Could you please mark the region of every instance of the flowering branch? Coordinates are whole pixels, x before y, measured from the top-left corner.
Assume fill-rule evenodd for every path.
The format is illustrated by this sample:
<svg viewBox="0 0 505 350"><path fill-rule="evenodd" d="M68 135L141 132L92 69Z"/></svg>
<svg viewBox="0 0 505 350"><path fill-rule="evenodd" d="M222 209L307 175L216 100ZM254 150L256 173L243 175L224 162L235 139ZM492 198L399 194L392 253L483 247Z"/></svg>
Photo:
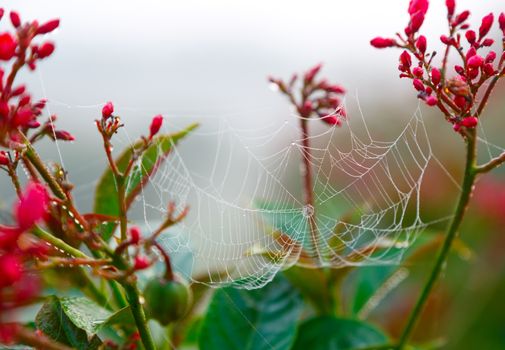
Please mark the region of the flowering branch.
<svg viewBox="0 0 505 350"><path fill-rule="evenodd" d="M398 39L377 37L371 40L371 45L377 48L398 47L405 49L400 56L400 77L411 79L419 98L425 101L428 106L438 106L449 122L453 125L453 129L463 137L466 143L466 161L461 192L443 244L426 283L409 317L395 349L401 350L406 346L411 334L445 264L453 242L459 230L472 194L477 175L491 170L505 161L505 153L481 166L476 166L477 142L477 132L476 127L492 91L498 81L504 74L503 64L505 59L505 14L501 13L498 20L503 36L502 54L498 64L493 64L497 56L496 51L489 51L485 57L479 55L478 50L492 46L495 40L487 37L495 18L491 12L483 18L477 34L466 22L471 13L467 10L455 15L455 0L446 0L449 36L443 35L439 38L446 47L441 68L433 66L433 59L435 52L427 53L427 41L424 36L418 34L429 6L428 0L411 0L408 9L410 20L405 30L405 38L398 33ZM456 50L463 63L453 67L458 76L447 78L448 55L452 47ZM481 102L477 104L479 91L490 78L491 82L485 91ZM465 54L459 31L466 31L464 35L469 47ZM412 69L411 53L418 61L418 65Z"/></svg>
<svg viewBox="0 0 505 350"><path fill-rule="evenodd" d="M308 123L311 116L315 115L324 122L332 126L341 126L342 120L346 115L339 96L345 93L345 89L338 85L333 85L324 79L317 81L315 79L323 65L319 64L309 70L304 74L302 83L299 92L295 93L294 88L298 78L295 73L287 84L283 80L270 77L269 80L279 91L286 95L300 117L300 123L302 147L301 151L302 155L303 167L302 173L304 194L304 215L308 218L311 240L317 254L319 257L318 238L313 191L312 164L312 156L310 150Z"/></svg>

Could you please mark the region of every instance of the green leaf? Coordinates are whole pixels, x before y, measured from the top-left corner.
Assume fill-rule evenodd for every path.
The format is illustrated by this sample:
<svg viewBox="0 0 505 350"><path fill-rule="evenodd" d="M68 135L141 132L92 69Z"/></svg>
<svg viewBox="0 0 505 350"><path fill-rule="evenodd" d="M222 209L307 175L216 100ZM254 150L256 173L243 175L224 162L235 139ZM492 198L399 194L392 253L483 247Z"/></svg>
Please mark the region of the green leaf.
<svg viewBox="0 0 505 350"><path fill-rule="evenodd" d="M64 298L60 299L55 296L51 296L45 303L37 315L35 320L37 328L43 331L46 335L55 340L79 350L91 350L98 349L102 342L94 332L100 327L93 323L103 324L105 312L99 306L84 298ZM92 316L96 313L96 317Z"/></svg>
<svg viewBox="0 0 505 350"><path fill-rule="evenodd" d="M198 347L202 350L257 350L268 349L285 350L290 349L296 334L296 324L303 308L302 298L298 291L281 275L277 275L274 280L261 289L251 290L235 289L230 287L217 290L213 297L201 328Z"/></svg>
<svg viewBox="0 0 505 350"><path fill-rule="evenodd" d="M146 180L155 173L161 163L169 153L174 145L191 131L196 128L197 124L192 124L185 129L173 134L164 135L160 135L154 138L151 146L144 151L130 175L125 181L126 195L126 200L129 207L133 201L134 197L138 194ZM111 170L108 167L101 177L98 183L95 192L94 213L112 216L119 216L119 204L117 192L117 185ZM132 156L133 150L142 147L144 140L140 140L125 150L114 160L120 172L125 170ZM103 224L102 231L105 239L109 238L115 224Z"/></svg>
<svg viewBox="0 0 505 350"><path fill-rule="evenodd" d="M386 336L374 327L370 325L356 320L339 318L328 316L323 316L308 320L300 326L293 350L350 350L373 346L377 346L386 344L388 340Z"/></svg>

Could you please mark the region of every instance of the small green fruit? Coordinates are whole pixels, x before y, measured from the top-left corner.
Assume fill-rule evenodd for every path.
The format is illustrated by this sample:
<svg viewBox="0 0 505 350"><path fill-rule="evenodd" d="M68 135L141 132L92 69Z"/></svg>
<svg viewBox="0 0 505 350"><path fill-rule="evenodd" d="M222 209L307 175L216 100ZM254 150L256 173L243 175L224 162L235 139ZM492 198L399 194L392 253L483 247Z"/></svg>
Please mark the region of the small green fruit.
<svg viewBox="0 0 505 350"><path fill-rule="evenodd" d="M156 320L161 324L165 326L170 323L181 319L189 310L192 299L191 291L186 283L176 280L168 280L162 277L157 277L150 280L146 286L144 291L145 307L148 317Z"/></svg>

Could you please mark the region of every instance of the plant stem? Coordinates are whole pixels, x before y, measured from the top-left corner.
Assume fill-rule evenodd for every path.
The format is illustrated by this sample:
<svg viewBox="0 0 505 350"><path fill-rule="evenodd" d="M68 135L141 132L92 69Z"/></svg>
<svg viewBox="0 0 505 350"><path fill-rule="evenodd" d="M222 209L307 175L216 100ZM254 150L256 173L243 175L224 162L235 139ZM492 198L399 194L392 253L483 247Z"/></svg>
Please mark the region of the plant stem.
<svg viewBox="0 0 505 350"><path fill-rule="evenodd" d="M34 347L38 349L57 350L71 350L71 348L54 340L51 339L44 335L43 336L23 327L18 328L15 333L16 340L23 344L29 345Z"/></svg>
<svg viewBox="0 0 505 350"><path fill-rule="evenodd" d="M33 234L41 239L62 250L73 257L87 259L93 259L81 251L73 247L66 243L62 240L54 236L50 233L37 226L32 229Z"/></svg>
<svg viewBox="0 0 505 350"><path fill-rule="evenodd" d="M125 283L123 286L125 290L129 305L132 313L143 344L146 350L155 350L156 348L149 329L143 308L139 300L139 292L136 284L132 284Z"/></svg>
<svg viewBox="0 0 505 350"><path fill-rule="evenodd" d="M305 204L308 216L311 239L317 256L319 259L319 249L317 243L317 227L315 219L315 211L313 193L312 184L313 182L312 177L311 156L307 120L302 118L301 120L302 142L302 155L304 167L303 171Z"/></svg>
<svg viewBox="0 0 505 350"><path fill-rule="evenodd" d="M44 164L28 140L27 139L25 143L26 147L25 155L36 169L48 185L53 193L60 199L64 201L67 200L67 197L63 190L56 180Z"/></svg>
<svg viewBox="0 0 505 350"><path fill-rule="evenodd" d="M461 224L473 191L474 184L476 176L476 134L475 129L468 133L467 139L466 158L466 162L461 192L456 207L453 218L448 227L446 236L429 277L410 315L406 325L402 333L396 349L403 350L412 333L430 294L431 293L446 262L453 242L456 237Z"/></svg>

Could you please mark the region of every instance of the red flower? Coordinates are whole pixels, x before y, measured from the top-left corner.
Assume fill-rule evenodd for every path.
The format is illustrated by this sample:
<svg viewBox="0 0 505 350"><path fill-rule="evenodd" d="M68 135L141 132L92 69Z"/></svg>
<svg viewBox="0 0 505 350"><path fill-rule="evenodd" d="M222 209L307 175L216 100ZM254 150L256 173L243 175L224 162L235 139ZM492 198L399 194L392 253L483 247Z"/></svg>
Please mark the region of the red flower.
<svg viewBox="0 0 505 350"><path fill-rule="evenodd" d="M21 21L20 17L18 13L14 11L11 11L10 13L10 17L12 25L16 28L17 28L21 25Z"/></svg>
<svg viewBox="0 0 505 350"><path fill-rule="evenodd" d="M8 253L0 257L0 270L2 274L2 278L0 280L0 287L9 286L21 279L23 270L22 267L22 263L19 258L16 254L10 254Z"/></svg>
<svg viewBox="0 0 505 350"><path fill-rule="evenodd" d="M455 9L455 0L446 0L446 5L448 12L448 16L451 17L453 16Z"/></svg>
<svg viewBox="0 0 505 350"><path fill-rule="evenodd" d="M37 55L39 59L45 58L49 56L54 52L55 46L52 42L46 42L39 47L37 51Z"/></svg>
<svg viewBox="0 0 505 350"><path fill-rule="evenodd" d="M68 141L74 141L75 139L75 137L73 135L66 131L60 130L58 130L54 132L54 136L57 140Z"/></svg>
<svg viewBox="0 0 505 350"><path fill-rule="evenodd" d="M467 117L463 119L462 124L464 126L468 128L474 128L478 123L478 119L475 117Z"/></svg>
<svg viewBox="0 0 505 350"><path fill-rule="evenodd" d="M15 40L11 34L6 32L7 33L4 33L0 34L0 60L4 60L8 61L9 60L14 56L17 45L17 44Z"/></svg>
<svg viewBox="0 0 505 350"><path fill-rule="evenodd" d="M439 84L441 80L441 73L439 69L437 68L432 68L431 72L431 76L432 82L435 86Z"/></svg>
<svg viewBox="0 0 505 350"><path fill-rule="evenodd" d="M427 10L428 10L429 4L428 0L411 0L409 4L408 12L411 16L419 12L419 13L426 14Z"/></svg>
<svg viewBox="0 0 505 350"><path fill-rule="evenodd" d="M114 106L113 105L110 101L106 103L102 109L102 116L105 120L106 119L111 116L114 110Z"/></svg>
<svg viewBox="0 0 505 350"><path fill-rule="evenodd" d="M137 255L134 260L134 270L142 270L148 268L151 264L151 263L146 257Z"/></svg>
<svg viewBox="0 0 505 350"><path fill-rule="evenodd" d="M425 36L424 35L420 35L416 42L416 46L420 52L424 55L425 52L427 47L427 41Z"/></svg>
<svg viewBox="0 0 505 350"><path fill-rule="evenodd" d="M504 36L505 36L505 13L501 12L503 13L500 13L498 21L499 21L499 26Z"/></svg>
<svg viewBox="0 0 505 350"><path fill-rule="evenodd" d="M15 209L15 213L19 228L22 230L26 230L32 227L37 222L44 218L47 212L49 201L49 196L44 186L38 183L29 183L23 195L22 195L17 204Z"/></svg>
<svg viewBox="0 0 505 350"><path fill-rule="evenodd" d="M4 151L0 151L0 165L7 165L11 162L10 161L6 152Z"/></svg>
<svg viewBox="0 0 505 350"><path fill-rule="evenodd" d="M160 115L155 115L157 116L153 117L150 127L150 137L148 138L151 138L156 135L159 131L161 127L163 121L163 117Z"/></svg>
<svg viewBox="0 0 505 350"><path fill-rule="evenodd" d="M37 28L37 34L46 34L53 31L54 30L59 26L60 20L58 19L53 19L41 25Z"/></svg>
<svg viewBox="0 0 505 350"><path fill-rule="evenodd" d="M392 47L397 45L396 41L394 39L388 38L376 37L370 41L370 44L376 48L385 48Z"/></svg>
<svg viewBox="0 0 505 350"><path fill-rule="evenodd" d="M474 55L469 58L467 63L470 68L477 68L481 67L484 62L484 60L481 56L477 55Z"/></svg>
<svg viewBox="0 0 505 350"><path fill-rule="evenodd" d="M130 243L133 244L138 244L142 235L140 229L136 226L132 226L134 227L130 227L128 232L130 237Z"/></svg>
<svg viewBox="0 0 505 350"><path fill-rule="evenodd" d="M311 84L317 74L321 69L322 68L322 64L321 63L316 65L315 66L307 71L304 76L304 80L306 84Z"/></svg>
<svg viewBox="0 0 505 350"><path fill-rule="evenodd" d="M488 34L494 20L494 18L493 13L489 13L489 14L484 17L483 17L481 25L479 29L479 38L481 39Z"/></svg>

